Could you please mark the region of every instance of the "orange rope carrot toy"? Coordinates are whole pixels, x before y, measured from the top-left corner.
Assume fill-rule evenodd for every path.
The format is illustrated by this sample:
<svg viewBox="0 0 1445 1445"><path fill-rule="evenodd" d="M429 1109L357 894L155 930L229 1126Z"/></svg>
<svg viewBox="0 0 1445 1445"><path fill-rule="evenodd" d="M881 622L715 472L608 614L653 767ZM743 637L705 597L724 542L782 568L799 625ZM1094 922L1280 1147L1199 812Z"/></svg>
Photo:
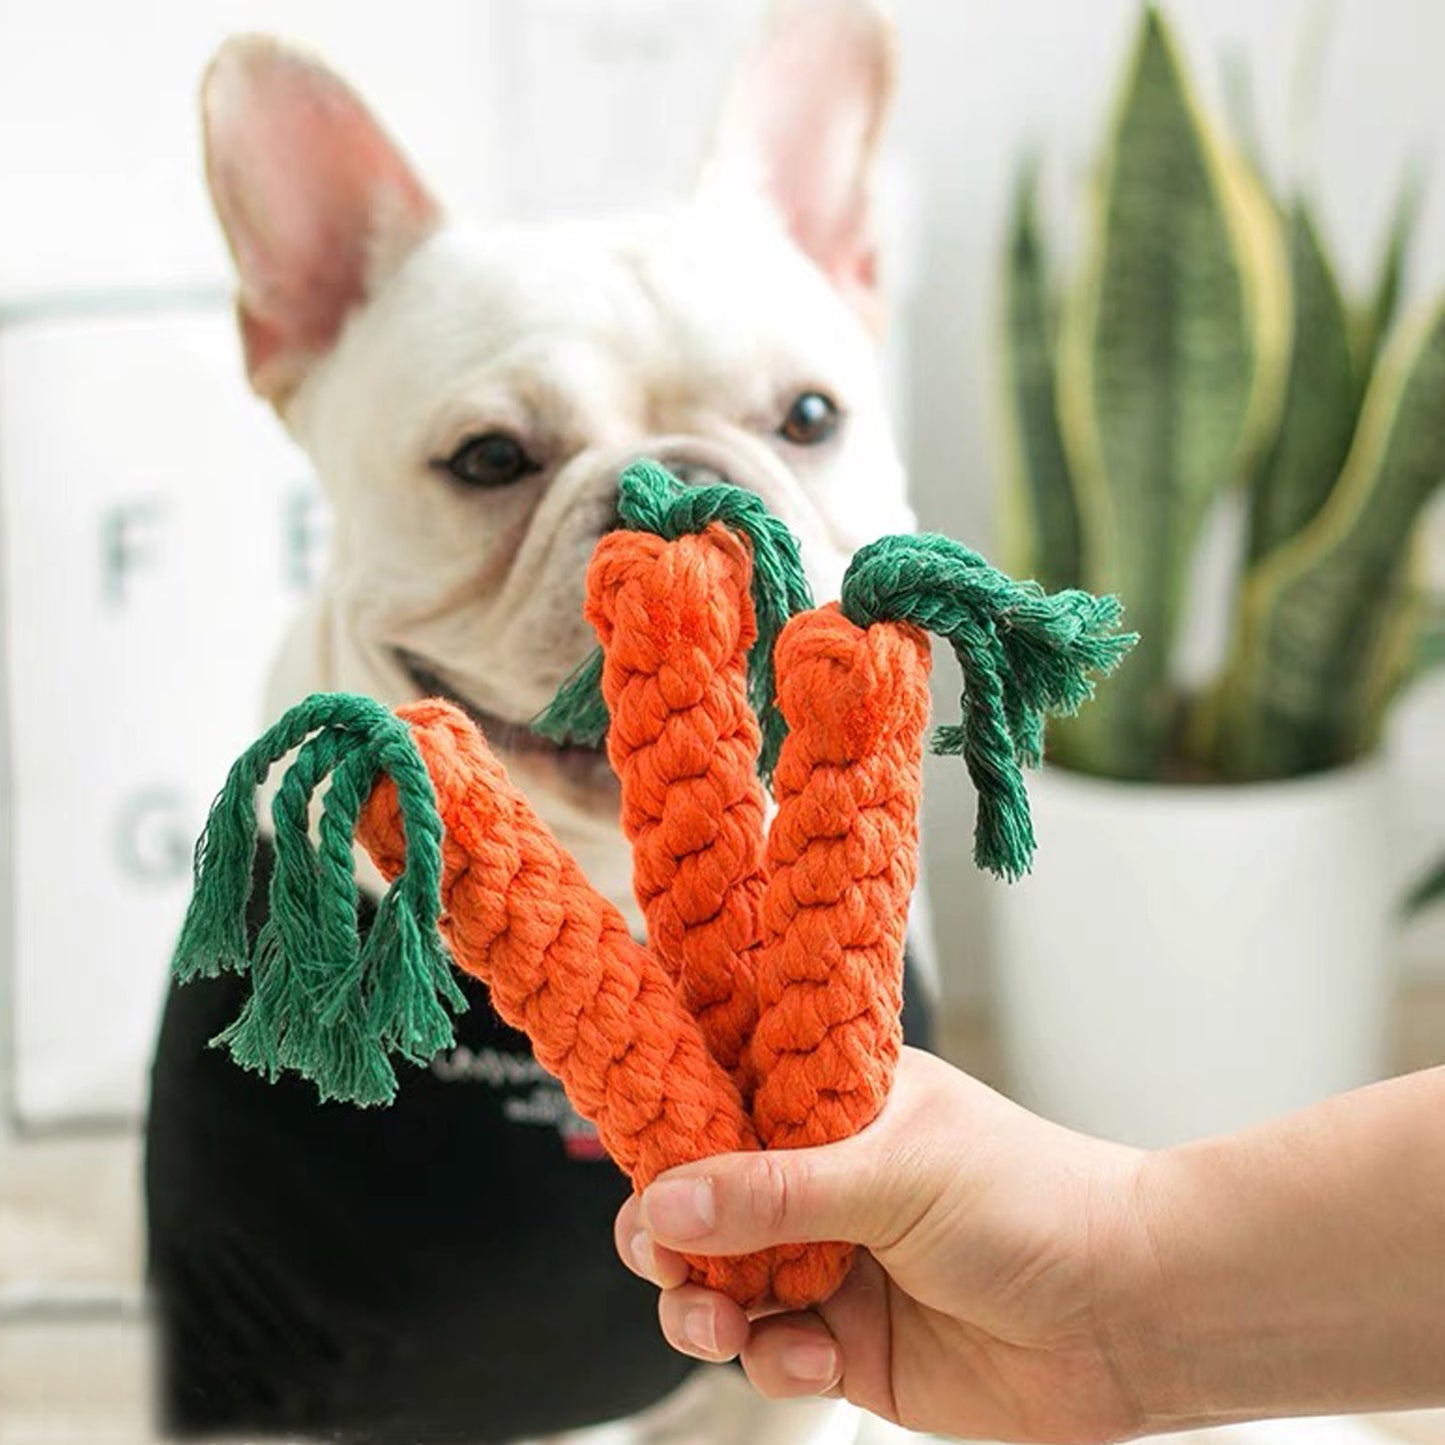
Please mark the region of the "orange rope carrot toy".
<svg viewBox="0 0 1445 1445"><path fill-rule="evenodd" d="M233 766L196 852L196 889L174 960L179 980L232 969L252 979L243 1012L217 1040L246 1068L306 1075L326 1096L378 1104L395 1094L391 1053L422 1063L451 1042L450 1011L464 1006L449 963L485 981L499 1016L529 1034L534 1050L639 1189L666 1168L723 1151L797 1147L848 1137L875 1119L898 1062L904 929L916 875L921 761L928 714L929 631L950 641L964 671L963 722L937 731L936 750L963 754L979 792L976 857L1006 877L1026 870L1034 847L1020 768L1039 761L1044 714L1074 710L1131 645L1114 600L1015 583L945 537L887 537L854 557L838 604L812 608L793 539L752 494L721 486L685 490L657 466L641 462L623 477L619 510L628 529L604 536L589 569L587 611L602 644L536 725L553 736L608 742L649 940L644 948L543 824L464 714L445 702L422 702L393 713L366 698L318 695L293 709ZM847 1245L807 1245L736 1259L693 1260L695 1278L747 1304L803 1305L826 1299L847 1272ZM267 922L250 948L244 920L256 840L255 791L275 762L299 748L273 802L276 856ZM391 882L364 942L358 935L352 840L358 837ZM314 842L309 829L312 796L329 779ZM763 782L772 782L778 811L766 831Z"/></svg>

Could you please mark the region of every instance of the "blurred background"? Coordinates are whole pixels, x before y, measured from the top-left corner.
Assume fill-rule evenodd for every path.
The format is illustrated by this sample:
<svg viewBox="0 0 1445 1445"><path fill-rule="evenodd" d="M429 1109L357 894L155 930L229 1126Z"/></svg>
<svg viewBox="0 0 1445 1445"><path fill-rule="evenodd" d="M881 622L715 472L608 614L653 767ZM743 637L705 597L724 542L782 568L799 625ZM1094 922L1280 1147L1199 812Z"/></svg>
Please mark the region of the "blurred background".
<svg viewBox="0 0 1445 1445"><path fill-rule="evenodd" d="M283 625L324 565L327 519L304 460L245 386L229 305L229 263L203 187L194 94L204 63L227 33L267 30L314 48L359 89L452 209L477 216L553 216L653 205L690 185L730 68L762 13L759 0L417 0L401 9L343 3L53 0L0 6L0 494L6 864L0 942L0 1441L133 1438L143 1393L136 1132L170 940L188 894L190 848L224 767L258 728L260 682ZM1000 545L995 505L1009 453L1002 436L1004 257L1021 157L1041 155L1039 214L1065 263L1083 246L1084 195L1140 24L1136 0L1014 0L1009 5L897 0L901 85L885 164L886 267L894 303L886 359L921 523L991 552ZM1370 289L1408 168L1425 176L1405 283L1407 304L1445 288L1445 94L1439 83L1445 9L1429 0L1175 0L1163 7L1200 98L1214 111L1238 110L1227 75L1250 72L1259 149L1277 190L1307 192L1346 291ZM1031 947L971 862L972 798L961 768L930 764L925 841L939 977L951 1043L964 1063L1009 1083L997 1029L1001 958ZM1382 830L1367 843L1392 899L1445 848L1445 688L1426 680L1392 711L1384 742ZM1445 931L1437 911L1396 927L1367 961L1384 1003L1344 1002L1346 1011L1390 1010L1381 1068L1445 1058ZM1207 534L1187 613L1185 649L1205 660L1222 648L1221 604L1231 564L1228 518ZM1093 983L1100 1013L1119 1015L1116 982ZM1423 528L1440 579L1440 508ZM1267 980L1242 981L1235 1019ZM1024 1094L1069 1084L1020 1077Z"/></svg>

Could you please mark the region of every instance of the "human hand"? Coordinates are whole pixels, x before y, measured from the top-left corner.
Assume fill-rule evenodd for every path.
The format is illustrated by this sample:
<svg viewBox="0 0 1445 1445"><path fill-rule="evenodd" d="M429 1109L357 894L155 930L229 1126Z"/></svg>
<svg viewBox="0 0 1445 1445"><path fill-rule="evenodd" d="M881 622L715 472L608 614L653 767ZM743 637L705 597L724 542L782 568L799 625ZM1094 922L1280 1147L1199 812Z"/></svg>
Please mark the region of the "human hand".
<svg viewBox="0 0 1445 1445"><path fill-rule="evenodd" d="M1153 1261L1134 1207L1142 1154L1082 1136L1039 1119L936 1058L905 1048L889 1103L874 1124L852 1139L822 1148L720 1156L671 1171L621 1208L614 1235L624 1264L661 1287L660 1318L665 1335L679 1351L713 1362L739 1357L754 1386L766 1396L837 1395L912 1429L995 1439L1067 1442L1115 1439L1142 1429L1127 1341L1109 1318L1110 1302L1146 1288ZM734 1301L691 1284L680 1253L733 1255L789 1242L840 1239L861 1245L855 1266L839 1292L814 1311L745 1313Z"/></svg>

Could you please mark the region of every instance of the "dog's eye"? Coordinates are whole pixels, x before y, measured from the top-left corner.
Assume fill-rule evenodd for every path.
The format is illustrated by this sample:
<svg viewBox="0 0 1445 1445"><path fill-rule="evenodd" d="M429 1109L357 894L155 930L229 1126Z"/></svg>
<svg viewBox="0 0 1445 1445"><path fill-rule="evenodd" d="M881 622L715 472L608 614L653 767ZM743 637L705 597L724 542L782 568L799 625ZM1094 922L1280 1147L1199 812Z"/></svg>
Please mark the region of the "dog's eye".
<svg viewBox="0 0 1445 1445"><path fill-rule="evenodd" d="M821 392L809 391L800 394L792 403L780 429L780 435L796 445L813 446L828 440L836 431L840 420L838 408L830 398Z"/></svg>
<svg viewBox="0 0 1445 1445"><path fill-rule="evenodd" d="M514 437L502 432L490 432L465 440L443 464L446 470L459 481L470 487L491 488L506 486L540 470L539 466Z"/></svg>

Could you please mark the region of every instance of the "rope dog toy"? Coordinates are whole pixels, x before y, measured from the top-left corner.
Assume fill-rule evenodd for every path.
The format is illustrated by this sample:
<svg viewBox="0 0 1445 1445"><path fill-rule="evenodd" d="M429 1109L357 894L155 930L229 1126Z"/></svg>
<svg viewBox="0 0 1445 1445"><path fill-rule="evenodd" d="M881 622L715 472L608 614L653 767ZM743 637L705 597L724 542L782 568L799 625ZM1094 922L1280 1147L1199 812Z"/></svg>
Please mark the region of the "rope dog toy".
<svg viewBox="0 0 1445 1445"><path fill-rule="evenodd" d="M392 1054L423 1064L452 1042L451 1015L465 1007L451 964L485 981L499 1017L528 1033L535 1053L639 1190L666 1169L720 1152L821 1144L854 1135L882 1109L899 1059L903 939L916 876L921 766L929 708L929 632L949 641L964 673L961 723L936 730L934 750L962 755L978 790L975 859L1007 879L1026 871L1035 848L1021 768L1040 761L1045 714L1074 711L1131 646L1116 600L1011 581L962 545L937 536L883 538L854 556L837 603L812 607L795 541L754 495L726 486L686 489L653 463L637 463L623 476L618 509L626 529L603 536L589 568L586 611L601 643L534 726L555 739L605 744L617 778L649 945L635 942L616 908L592 888L458 707L432 699L397 711L352 695L316 695L290 711L233 765L196 849L195 890L173 961L179 982L230 970L249 977L251 988L238 1018L212 1042L267 1078L289 1070L315 1081L323 1098L384 1104L397 1090ZM799 1307L826 1299L848 1271L852 1246L815 1243L735 1259L692 1259L695 1279L744 1303ZM294 751L272 807L276 854L266 923L250 948L244 924L257 836L255 789ZM359 938L352 840L365 847L390 883L366 939ZM764 782L772 784L778 811L766 831ZM313 797L327 783L313 840Z"/></svg>

